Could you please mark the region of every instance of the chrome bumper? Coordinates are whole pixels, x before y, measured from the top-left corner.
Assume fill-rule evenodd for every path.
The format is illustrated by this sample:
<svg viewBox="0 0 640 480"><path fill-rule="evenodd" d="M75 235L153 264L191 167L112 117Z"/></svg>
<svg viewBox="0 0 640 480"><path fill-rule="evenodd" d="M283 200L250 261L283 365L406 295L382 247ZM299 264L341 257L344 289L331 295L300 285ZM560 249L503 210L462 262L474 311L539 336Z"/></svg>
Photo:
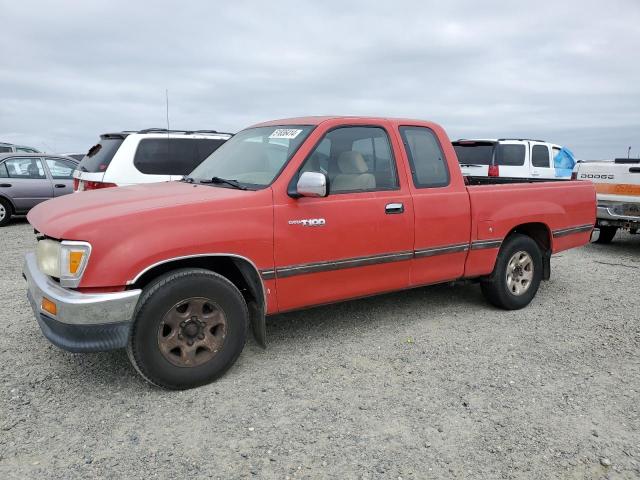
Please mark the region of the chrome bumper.
<svg viewBox="0 0 640 480"><path fill-rule="evenodd" d="M640 224L640 216L621 215L616 212L614 204L610 206L604 205L598 205L597 210L597 219L599 224Z"/></svg>
<svg viewBox="0 0 640 480"><path fill-rule="evenodd" d="M28 253L25 258L23 274L27 282L28 291L27 295L37 320L44 334L51 342L60 347L74 352L107 350L125 346L130 324L141 290L129 290L121 292L88 294L64 288L38 269L35 253ZM55 315L41 309L43 296L55 303L57 308Z"/></svg>

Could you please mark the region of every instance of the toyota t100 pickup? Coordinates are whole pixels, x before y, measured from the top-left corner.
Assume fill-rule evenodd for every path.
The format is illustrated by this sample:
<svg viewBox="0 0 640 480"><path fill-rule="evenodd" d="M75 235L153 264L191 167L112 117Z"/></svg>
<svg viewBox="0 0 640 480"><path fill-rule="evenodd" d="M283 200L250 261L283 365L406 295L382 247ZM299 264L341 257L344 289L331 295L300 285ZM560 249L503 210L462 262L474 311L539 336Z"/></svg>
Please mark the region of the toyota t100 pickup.
<svg viewBox="0 0 640 480"><path fill-rule="evenodd" d="M209 382L223 374L241 354L251 324L257 343L265 344L265 316L307 307L420 286L466 279L476 279L489 302L502 309L520 309L533 299L542 280L549 278L551 254L588 243L595 220L595 190L590 181L561 182L463 177L451 143L442 127L426 121L359 117L314 117L272 121L247 128L230 139L181 181L84 192L48 201L34 208L27 217L38 235L37 251L26 256L24 274L28 284L28 296L43 334L54 344L73 353L125 348L134 366L148 382L171 389L189 388Z"/></svg>

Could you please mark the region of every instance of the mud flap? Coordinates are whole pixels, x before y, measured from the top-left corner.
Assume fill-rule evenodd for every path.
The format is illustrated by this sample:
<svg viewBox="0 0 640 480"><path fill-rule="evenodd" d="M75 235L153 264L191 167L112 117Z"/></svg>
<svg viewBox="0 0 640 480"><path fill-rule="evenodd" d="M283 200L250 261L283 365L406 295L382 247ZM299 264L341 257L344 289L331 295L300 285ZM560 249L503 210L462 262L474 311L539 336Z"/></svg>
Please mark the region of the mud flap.
<svg viewBox="0 0 640 480"><path fill-rule="evenodd" d="M548 280L550 279L551 271L551 266L550 262L551 256L551 251L549 250L543 250L542 255L543 269L542 280Z"/></svg>
<svg viewBox="0 0 640 480"><path fill-rule="evenodd" d="M263 311L255 301L250 301L247 305L248 307L252 331L256 341L262 348L266 348L266 317Z"/></svg>

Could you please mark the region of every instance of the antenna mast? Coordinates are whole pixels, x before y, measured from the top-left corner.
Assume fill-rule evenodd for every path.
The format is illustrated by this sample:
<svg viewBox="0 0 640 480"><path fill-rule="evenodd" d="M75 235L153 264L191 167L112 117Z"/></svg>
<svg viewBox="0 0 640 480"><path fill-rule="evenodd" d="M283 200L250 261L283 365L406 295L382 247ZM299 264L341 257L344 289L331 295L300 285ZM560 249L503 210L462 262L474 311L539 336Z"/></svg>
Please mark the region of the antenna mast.
<svg viewBox="0 0 640 480"><path fill-rule="evenodd" d="M171 130L170 129L169 114L169 102L168 89L165 90L166 102L166 115L167 131Z"/></svg>

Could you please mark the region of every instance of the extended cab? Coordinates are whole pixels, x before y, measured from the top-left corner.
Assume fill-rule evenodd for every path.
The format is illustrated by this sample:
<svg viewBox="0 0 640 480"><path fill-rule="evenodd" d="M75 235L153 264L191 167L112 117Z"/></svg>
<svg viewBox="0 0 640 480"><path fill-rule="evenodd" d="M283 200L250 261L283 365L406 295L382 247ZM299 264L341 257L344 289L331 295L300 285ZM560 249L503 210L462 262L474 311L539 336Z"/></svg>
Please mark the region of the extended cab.
<svg viewBox="0 0 640 480"><path fill-rule="evenodd" d="M619 229L627 229L632 233L637 233L640 226L640 159L627 159L621 158L614 161L580 162L576 164L573 175L574 179L592 181L595 185L597 196L597 220L596 225L600 231L595 243L610 243Z"/></svg>
<svg viewBox="0 0 640 480"><path fill-rule="evenodd" d="M30 301L44 335L53 343L74 353L127 347L129 359L147 381L169 388L187 388L207 383L223 374L241 354L250 324L258 343L265 344L265 316L363 296L464 279L476 279L490 303L505 309L521 309L533 299L542 280L549 278L551 254L588 243L595 220L595 192L592 182L520 182L496 185L488 178L463 178L454 149L443 128L433 123L416 120L350 117L307 117L263 123L241 131L208 157L183 181L86 192L48 202L33 209L28 217L38 236L37 252L27 254L24 269Z"/></svg>

